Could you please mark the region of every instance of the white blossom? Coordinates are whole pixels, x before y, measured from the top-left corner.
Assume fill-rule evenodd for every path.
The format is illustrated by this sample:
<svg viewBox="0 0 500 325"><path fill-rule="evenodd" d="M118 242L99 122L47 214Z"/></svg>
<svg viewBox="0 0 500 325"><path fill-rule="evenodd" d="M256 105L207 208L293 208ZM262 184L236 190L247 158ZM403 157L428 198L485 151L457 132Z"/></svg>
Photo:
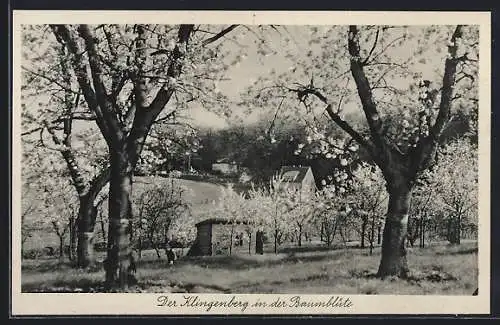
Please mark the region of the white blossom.
<svg viewBox="0 0 500 325"><path fill-rule="evenodd" d="M356 152L358 150L358 146L357 144L353 144L347 148L349 149L349 150L353 152Z"/></svg>
<svg viewBox="0 0 500 325"><path fill-rule="evenodd" d="M171 51L175 48L176 44L176 40L174 39L170 39L168 43L167 49Z"/></svg>
<svg viewBox="0 0 500 325"><path fill-rule="evenodd" d="M169 77L167 80L167 85L166 85L168 89L172 89L175 88L177 84L177 80L173 77Z"/></svg>

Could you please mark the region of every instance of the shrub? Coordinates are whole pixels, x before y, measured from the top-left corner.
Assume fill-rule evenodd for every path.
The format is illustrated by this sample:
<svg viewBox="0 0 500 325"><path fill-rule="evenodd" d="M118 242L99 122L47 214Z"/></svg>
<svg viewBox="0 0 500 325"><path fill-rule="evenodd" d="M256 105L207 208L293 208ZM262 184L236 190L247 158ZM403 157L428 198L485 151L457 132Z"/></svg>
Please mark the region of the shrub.
<svg viewBox="0 0 500 325"><path fill-rule="evenodd" d="M45 248L36 248L28 250L23 251L22 254L22 258L25 259L37 259L46 256L52 256L56 254L50 255L51 251L52 252L56 253L56 249L55 251L52 247L47 247Z"/></svg>

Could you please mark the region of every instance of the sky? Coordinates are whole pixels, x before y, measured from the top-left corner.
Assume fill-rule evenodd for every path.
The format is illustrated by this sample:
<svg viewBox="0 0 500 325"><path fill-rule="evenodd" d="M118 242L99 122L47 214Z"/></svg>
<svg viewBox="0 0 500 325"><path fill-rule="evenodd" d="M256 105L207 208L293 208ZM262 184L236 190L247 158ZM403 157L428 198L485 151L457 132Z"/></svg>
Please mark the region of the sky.
<svg viewBox="0 0 500 325"><path fill-rule="evenodd" d="M238 102L240 98L240 93L262 76L267 76L272 68L280 72L287 70L293 63L279 55L271 55L265 56L257 54L256 36L247 34L240 37L236 36L238 43L246 47L245 54L245 58L238 64L230 68L227 72L226 76L227 80L220 81L219 86L220 90L233 101ZM196 124L200 126L215 128L222 128L228 126L226 119L222 118L215 114L206 110L201 107L192 108L191 116ZM223 40L228 49L236 49L236 45L229 41ZM252 122L257 120L259 114L255 114L246 118L247 122ZM275 34L270 36L270 40L275 40L282 36ZM240 32L236 29L232 31L238 34ZM238 110L237 106L233 106L233 110Z"/></svg>
<svg viewBox="0 0 500 325"><path fill-rule="evenodd" d="M236 66L230 68L226 76L230 81L220 81L219 87L224 94L234 101L238 101L241 92L261 76L266 77L273 68L279 73L285 72L295 64L289 59L285 58L279 47L282 38L289 36L295 41L288 43L299 55L304 56L309 47L308 42L310 38L307 28L300 26L287 26L286 32L276 33L269 32L267 42L279 52L275 54L271 54L265 56L257 54L256 36L248 33L243 36L235 35L239 43L245 45L247 54L245 59ZM414 62L414 71L421 73L424 79L436 79L435 69L441 70L444 52L438 54L434 48L427 48L427 60L419 62ZM215 128L221 128L228 125L224 119L202 108L192 108L190 113L196 125ZM406 41L405 46L400 46L388 51L391 56L405 58L410 57L420 44L417 38L410 41ZM393 80L393 83L404 88L408 85L408 80ZM245 119L249 123L257 120L260 115L256 112ZM351 102L345 109L346 113L360 108ZM408 28L409 33L421 33L421 27L415 27ZM234 44L226 40L227 48L234 48ZM238 33L236 28L233 33Z"/></svg>
<svg viewBox="0 0 500 325"><path fill-rule="evenodd" d="M258 36L249 32L245 26L239 26L227 36L236 40L244 48L245 58L238 65L230 67L225 77L229 80L219 82L219 88L231 101L238 102L240 98L240 93L255 82L258 78L268 76L272 68L279 74L286 71L296 63L284 56L281 47L283 38L290 37L294 41L287 44L301 56L305 56L306 51L310 49L308 43L310 39L309 29L302 26L287 26L285 31L275 32L271 31L266 34L266 41L277 53L265 55L258 54ZM228 126L228 122L223 118L199 106L192 106L186 114L194 126L215 128L216 129ZM415 63L424 76L431 75L436 63L440 63L440 57L432 53L427 56L428 60L422 63ZM397 52L390 53L396 57L408 57L417 45L417 40L406 43L405 47L398 47ZM245 118L246 123L250 123L257 120L262 110L257 109L252 115ZM227 50L235 50L240 47L226 39L222 39ZM355 110L359 108L352 103L346 110ZM243 109L233 104L232 109L236 111ZM399 84L405 83L401 80Z"/></svg>

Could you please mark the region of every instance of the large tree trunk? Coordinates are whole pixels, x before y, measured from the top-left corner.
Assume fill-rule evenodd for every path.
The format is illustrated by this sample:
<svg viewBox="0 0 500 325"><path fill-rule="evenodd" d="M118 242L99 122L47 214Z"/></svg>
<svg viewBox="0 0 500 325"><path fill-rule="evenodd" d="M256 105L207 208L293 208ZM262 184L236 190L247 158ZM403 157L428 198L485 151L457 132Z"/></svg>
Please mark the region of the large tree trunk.
<svg viewBox="0 0 500 325"><path fill-rule="evenodd" d="M78 235L77 258L77 266L83 268L93 265L95 262L94 245L93 241L94 233L94 228L97 215L97 210L89 200L89 195L81 198L78 222Z"/></svg>
<svg viewBox="0 0 500 325"><path fill-rule="evenodd" d="M108 246L106 274L106 282L112 286L118 284L120 288L126 289L132 279L132 274L129 274L129 268L130 240L129 236L130 228L129 224L132 219L132 203L131 199L132 187L132 167L125 151L119 151L111 154L111 177L110 182L109 215Z"/></svg>
<svg viewBox="0 0 500 325"><path fill-rule="evenodd" d="M406 277L409 271L406 257L407 253L405 246L405 242L407 234L408 215L411 198L411 190L408 186L389 187L389 205L383 233L382 252L382 256L378 272L379 277L393 276Z"/></svg>

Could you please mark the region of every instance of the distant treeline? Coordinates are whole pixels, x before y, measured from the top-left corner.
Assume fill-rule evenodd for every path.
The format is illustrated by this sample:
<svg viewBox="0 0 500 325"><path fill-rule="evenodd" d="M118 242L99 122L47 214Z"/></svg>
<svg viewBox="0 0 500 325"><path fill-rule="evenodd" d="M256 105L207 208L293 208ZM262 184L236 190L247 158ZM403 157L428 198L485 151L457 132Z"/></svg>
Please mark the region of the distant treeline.
<svg viewBox="0 0 500 325"><path fill-rule="evenodd" d="M204 129L198 132L199 148L188 157L185 154L186 150L169 151L165 164L159 168L164 171L179 170L184 171L191 168L203 173L211 173L213 163L220 159L225 159L247 169L253 177L253 182L266 182L282 165L294 165L311 166L315 177L318 183L328 175L340 163L334 159L327 159L319 155L298 155L294 154L299 144L306 142L307 133L304 125L296 121L287 121L271 127L271 121L267 119L262 119L256 123L249 125L238 125L219 130ZM468 116L458 111L443 134L442 141L452 138L463 136L469 131ZM348 118L352 125L359 130L366 129L363 118L358 114L350 114ZM337 138L345 138L345 134L333 124L329 131L330 135ZM355 158L359 161L366 161L371 160L362 147ZM387 119L386 124L394 123ZM155 154L162 155L161 151Z"/></svg>

